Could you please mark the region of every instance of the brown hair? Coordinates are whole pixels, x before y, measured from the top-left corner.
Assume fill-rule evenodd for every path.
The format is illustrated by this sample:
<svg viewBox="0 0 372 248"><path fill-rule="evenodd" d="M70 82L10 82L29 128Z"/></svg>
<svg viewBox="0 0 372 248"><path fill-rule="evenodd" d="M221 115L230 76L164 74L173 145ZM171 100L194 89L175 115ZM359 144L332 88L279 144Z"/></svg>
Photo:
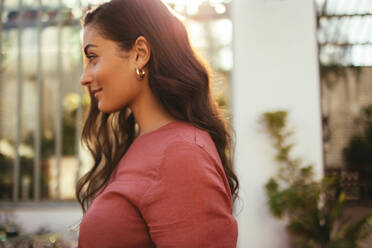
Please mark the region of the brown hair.
<svg viewBox="0 0 372 248"><path fill-rule="evenodd" d="M176 119L186 121L198 128L208 131L215 144L223 165L234 200L236 198L239 186L238 180L232 169L233 149L232 136L229 130L233 130L230 124L224 120L216 102L211 95L209 74L191 47L184 24L170 12L160 0L113 0L88 11L83 18L83 26L94 24L105 38L115 41L122 49L127 50L131 49L137 37L144 36L148 41L151 47L151 56L147 65L149 86L152 92L160 101L165 110ZM101 113L97 107L97 102L91 95L91 103L82 133L82 139L93 156L95 165L78 182L75 194L85 213L94 197L106 186L113 171L135 138L135 120L133 114L127 106L118 112L109 114Z"/></svg>

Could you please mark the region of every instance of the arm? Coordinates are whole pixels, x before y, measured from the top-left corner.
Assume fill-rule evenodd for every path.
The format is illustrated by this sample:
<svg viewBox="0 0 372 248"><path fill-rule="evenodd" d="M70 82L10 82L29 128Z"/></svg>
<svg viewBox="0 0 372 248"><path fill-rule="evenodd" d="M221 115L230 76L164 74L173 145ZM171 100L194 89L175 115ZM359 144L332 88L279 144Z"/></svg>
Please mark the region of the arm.
<svg viewBox="0 0 372 248"><path fill-rule="evenodd" d="M211 247L216 248L221 247L231 248L236 246L237 232L237 224L235 219L232 214L232 207L231 194L224 184L224 176L218 173L218 166L205 150L197 145L184 142L177 142L166 149L162 162L159 168L158 176L153 183L144 197L141 209L144 218L148 226L151 237L158 248L171 247L183 248L198 247L208 248Z"/></svg>

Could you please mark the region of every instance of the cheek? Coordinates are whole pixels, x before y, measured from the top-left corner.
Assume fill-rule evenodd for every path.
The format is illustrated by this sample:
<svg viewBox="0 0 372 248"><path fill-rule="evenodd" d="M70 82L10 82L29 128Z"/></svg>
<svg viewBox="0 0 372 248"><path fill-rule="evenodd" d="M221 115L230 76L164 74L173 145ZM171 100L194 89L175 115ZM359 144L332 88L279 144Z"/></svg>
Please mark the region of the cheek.
<svg viewBox="0 0 372 248"><path fill-rule="evenodd" d="M109 75L109 71L107 72L107 70L103 64L97 63L99 64L95 65L93 72L94 72L95 79L98 84L103 87L105 85L103 85L107 77L107 73Z"/></svg>
<svg viewBox="0 0 372 248"><path fill-rule="evenodd" d="M118 111L127 105L130 105L140 93L141 85L142 82L138 81L136 78L135 72L130 71L129 69L123 66L120 68L113 66L113 67L102 70L104 68L97 69L96 77L98 84L103 88L103 92L102 97L99 104L101 111L108 112Z"/></svg>
<svg viewBox="0 0 372 248"><path fill-rule="evenodd" d="M111 80L109 81L110 85L106 85L109 91L108 92L112 98L112 100L120 104L121 102L126 103L128 102L126 101L131 101L137 96L140 89L139 85L135 77L133 77L129 71L125 70L120 70L122 71L117 71L112 73L110 76Z"/></svg>
<svg viewBox="0 0 372 248"><path fill-rule="evenodd" d="M134 78L135 72L131 72L128 66L117 60L113 58L112 59L108 58L109 59L104 59L96 64L94 70L95 78L98 84L103 87L116 87L121 86L127 82L132 80Z"/></svg>

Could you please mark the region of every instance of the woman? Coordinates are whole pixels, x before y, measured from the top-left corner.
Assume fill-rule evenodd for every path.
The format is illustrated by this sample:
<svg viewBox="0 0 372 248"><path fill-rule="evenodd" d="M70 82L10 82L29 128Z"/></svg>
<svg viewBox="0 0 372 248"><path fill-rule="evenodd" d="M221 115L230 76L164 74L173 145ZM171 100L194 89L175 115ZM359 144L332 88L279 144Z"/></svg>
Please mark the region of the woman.
<svg viewBox="0 0 372 248"><path fill-rule="evenodd" d="M81 83L90 90L91 104L81 138L92 154L95 161L92 169L79 180L77 187L77 197L84 211L84 216L80 225L79 248L96 248L197 247L235 247L237 238L237 223L232 214L232 204L238 189L238 180L231 168L231 135L211 95L208 73L191 48L184 25L174 16L160 0L112 0L88 12L83 19L84 34L83 39L85 62Z"/></svg>

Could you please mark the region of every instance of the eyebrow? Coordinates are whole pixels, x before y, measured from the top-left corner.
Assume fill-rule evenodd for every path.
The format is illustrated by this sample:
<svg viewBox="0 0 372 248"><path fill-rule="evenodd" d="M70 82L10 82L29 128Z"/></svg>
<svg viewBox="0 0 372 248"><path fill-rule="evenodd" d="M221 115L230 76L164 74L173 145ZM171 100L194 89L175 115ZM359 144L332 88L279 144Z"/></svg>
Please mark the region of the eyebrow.
<svg viewBox="0 0 372 248"><path fill-rule="evenodd" d="M89 44L85 46L84 51L84 52L87 57L88 53L88 49L91 47L98 47L98 46L93 44Z"/></svg>

